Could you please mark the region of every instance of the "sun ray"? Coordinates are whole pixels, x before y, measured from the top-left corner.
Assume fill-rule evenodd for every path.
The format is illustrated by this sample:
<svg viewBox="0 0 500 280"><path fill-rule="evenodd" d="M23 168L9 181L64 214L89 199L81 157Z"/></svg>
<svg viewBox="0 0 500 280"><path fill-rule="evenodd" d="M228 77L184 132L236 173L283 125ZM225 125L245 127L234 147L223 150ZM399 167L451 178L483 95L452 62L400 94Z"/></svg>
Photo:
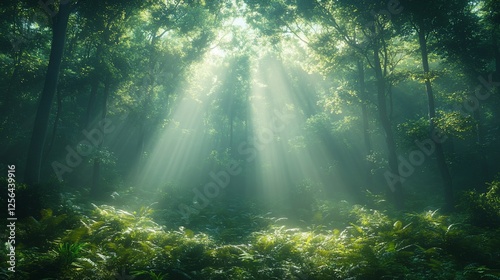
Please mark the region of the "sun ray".
<svg viewBox="0 0 500 280"><path fill-rule="evenodd" d="M146 162L140 170L140 179L138 184L142 186L153 186L159 189L168 183L174 182L182 185L186 178L191 178L198 172L202 172L200 163L209 148L207 138L204 121L208 112L210 111L209 102L217 93L212 91L216 84L218 79L223 79L226 74L222 68L217 67L214 56L206 55L203 61L192 67L193 73L188 81L179 88L179 95L183 97L178 101L172 114L164 116L167 121L164 128L152 144L151 152L148 156Z"/></svg>

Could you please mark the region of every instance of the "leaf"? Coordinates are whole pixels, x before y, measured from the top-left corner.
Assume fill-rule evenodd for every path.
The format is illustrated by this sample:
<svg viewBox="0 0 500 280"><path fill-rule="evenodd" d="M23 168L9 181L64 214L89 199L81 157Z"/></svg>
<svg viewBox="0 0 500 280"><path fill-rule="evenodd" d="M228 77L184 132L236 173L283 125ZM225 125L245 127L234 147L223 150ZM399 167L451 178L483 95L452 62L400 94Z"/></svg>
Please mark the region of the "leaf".
<svg viewBox="0 0 500 280"><path fill-rule="evenodd" d="M364 230L359 226L356 225L352 223L349 224L359 233L364 234Z"/></svg>
<svg viewBox="0 0 500 280"><path fill-rule="evenodd" d="M240 254L239 258L244 261L252 261L254 260L254 256L251 254L241 249L242 253Z"/></svg>
<svg viewBox="0 0 500 280"><path fill-rule="evenodd" d="M44 220L48 218L52 217L53 213L52 209L43 209L42 208L41 213L42 220Z"/></svg>
<svg viewBox="0 0 500 280"><path fill-rule="evenodd" d="M445 233L445 235L449 233L449 232L452 228L453 227L457 224L452 224L448 226L447 229Z"/></svg>
<svg viewBox="0 0 500 280"><path fill-rule="evenodd" d="M48 221L51 227L52 226L56 226L58 225L67 218L67 215L65 214L58 216L52 216Z"/></svg>
<svg viewBox="0 0 500 280"><path fill-rule="evenodd" d="M386 251L388 252L392 252L396 251L396 247L394 242L389 242L387 246L387 247Z"/></svg>
<svg viewBox="0 0 500 280"><path fill-rule="evenodd" d="M185 229L184 232L185 236L189 238L193 238L195 234L193 233L195 232L189 229Z"/></svg>
<svg viewBox="0 0 500 280"><path fill-rule="evenodd" d="M71 231L65 238L65 241L77 242L85 235L90 231L85 227L81 227Z"/></svg>
<svg viewBox="0 0 500 280"><path fill-rule="evenodd" d="M402 227L402 222L398 220L398 221L395 222L393 226L393 227L395 231L399 231Z"/></svg>

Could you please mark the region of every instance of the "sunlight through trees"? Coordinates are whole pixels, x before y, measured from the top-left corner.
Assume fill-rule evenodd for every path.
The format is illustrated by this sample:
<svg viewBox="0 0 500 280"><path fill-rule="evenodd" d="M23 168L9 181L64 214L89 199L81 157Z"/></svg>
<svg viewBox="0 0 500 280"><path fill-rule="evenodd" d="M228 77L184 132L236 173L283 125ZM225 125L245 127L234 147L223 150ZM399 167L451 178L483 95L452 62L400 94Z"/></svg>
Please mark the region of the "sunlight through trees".
<svg viewBox="0 0 500 280"><path fill-rule="evenodd" d="M500 8L497 0L462 1L370 0L155 0L138 1L98 0L8 1L0 3L0 185L4 187L0 199L8 214L1 255L0 279L472 279L499 279L500 173L500 92Z"/></svg>

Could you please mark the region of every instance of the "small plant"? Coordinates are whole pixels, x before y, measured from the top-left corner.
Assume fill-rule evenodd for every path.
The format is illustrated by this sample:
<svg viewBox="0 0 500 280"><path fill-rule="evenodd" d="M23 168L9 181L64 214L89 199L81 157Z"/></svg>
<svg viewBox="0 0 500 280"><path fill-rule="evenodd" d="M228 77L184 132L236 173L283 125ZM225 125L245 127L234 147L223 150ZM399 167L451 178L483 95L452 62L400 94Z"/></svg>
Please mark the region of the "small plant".
<svg viewBox="0 0 500 280"><path fill-rule="evenodd" d="M57 253L57 259L62 266L67 266L71 264L76 260L82 255L82 251L86 245L87 244L79 243L60 243L58 246L56 253Z"/></svg>
<svg viewBox="0 0 500 280"><path fill-rule="evenodd" d="M20 238L21 242L34 247L42 247L48 249L51 244L50 241L57 239L64 231L70 222L67 214L55 215L51 209L42 209L41 212L41 219L36 219L32 216L27 218L20 234ZM38 238L31 238L35 236Z"/></svg>

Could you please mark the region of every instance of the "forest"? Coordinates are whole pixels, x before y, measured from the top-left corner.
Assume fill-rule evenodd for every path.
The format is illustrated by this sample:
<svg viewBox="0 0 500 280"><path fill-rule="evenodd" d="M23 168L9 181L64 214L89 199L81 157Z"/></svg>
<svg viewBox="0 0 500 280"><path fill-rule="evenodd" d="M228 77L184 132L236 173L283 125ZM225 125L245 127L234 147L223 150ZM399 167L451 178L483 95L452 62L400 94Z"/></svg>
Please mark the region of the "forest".
<svg viewBox="0 0 500 280"><path fill-rule="evenodd" d="M55 279L216 280L323 280L342 279L461 280L500 279L500 0L37 0L1 0L0 7L0 195L1 214L0 279L45 280Z"/></svg>

